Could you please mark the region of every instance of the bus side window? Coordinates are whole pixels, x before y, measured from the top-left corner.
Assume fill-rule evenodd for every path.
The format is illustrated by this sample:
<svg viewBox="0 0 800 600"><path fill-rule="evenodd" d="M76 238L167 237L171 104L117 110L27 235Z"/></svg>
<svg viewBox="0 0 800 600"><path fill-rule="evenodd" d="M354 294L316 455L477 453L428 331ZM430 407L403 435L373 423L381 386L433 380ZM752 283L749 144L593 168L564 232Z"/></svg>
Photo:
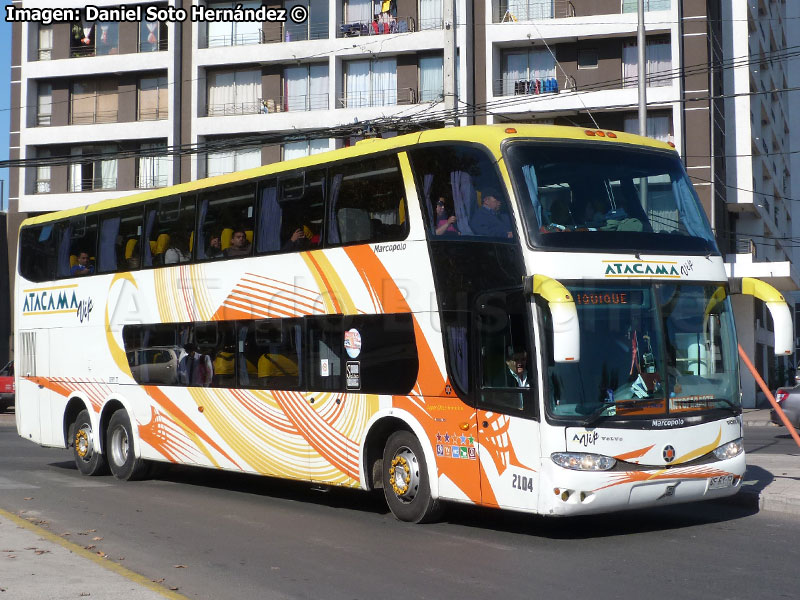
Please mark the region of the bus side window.
<svg viewBox="0 0 800 600"><path fill-rule="evenodd" d="M367 158L332 168L328 195L327 240L330 245L341 245L356 243L395 241L404 239L408 234L407 208L404 193L404 184L396 155L387 155L374 158Z"/></svg>
<svg viewBox="0 0 800 600"><path fill-rule="evenodd" d="M198 228L196 238L192 242L197 259L201 261L215 260L230 256L235 257L248 256L252 254L252 233L255 225L254 208L256 189L256 183L247 183L208 190L199 195L198 210ZM236 231L245 231L245 245L236 248L235 253L231 247L232 239Z"/></svg>
<svg viewBox="0 0 800 600"><path fill-rule="evenodd" d="M59 241L57 264L57 275L63 278L75 275L79 269L88 269L90 274L94 274L96 266L97 226L98 219L96 214L79 216L60 223L61 237ZM86 253L88 260L86 265L79 265L78 260L82 253Z"/></svg>
<svg viewBox="0 0 800 600"><path fill-rule="evenodd" d="M301 388L302 366L302 328L300 319L267 319L240 323L244 331L241 337L244 341L243 358L248 374L248 381L240 386L255 389L295 390Z"/></svg>
<svg viewBox="0 0 800 600"><path fill-rule="evenodd" d="M142 229L142 212L141 207L126 209L101 214L99 234L97 272L105 273L138 269L140 262L140 241Z"/></svg>
<svg viewBox="0 0 800 600"><path fill-rule="evenodd" d="M25 278L34 282L41 282L55 279L56 271L56 261L58 245L58 229L57 224L52 223L44 225L29 226L22 229L20 236L20 251L19 266L20 274Z"/></svg>
<svg viewBox="0 0 800 600"><path fill-rule="evenodd" d="M478 299L476 310L480 391L478 402L481 408L514 414L534 412L535 401L530 389L536 387L532 369L533 355L529 342L526 310L531 310L520 292L486 294Z"/></svg>
<svg viewBox="0 0 800 600"><path fill-rule="evenodd" d="M325 188L325 169L317 169L291 173L279 179L275 189L264 188L260 199L259 228L259 252L294 252L314 249L320 247L324 214Z"/></svg>

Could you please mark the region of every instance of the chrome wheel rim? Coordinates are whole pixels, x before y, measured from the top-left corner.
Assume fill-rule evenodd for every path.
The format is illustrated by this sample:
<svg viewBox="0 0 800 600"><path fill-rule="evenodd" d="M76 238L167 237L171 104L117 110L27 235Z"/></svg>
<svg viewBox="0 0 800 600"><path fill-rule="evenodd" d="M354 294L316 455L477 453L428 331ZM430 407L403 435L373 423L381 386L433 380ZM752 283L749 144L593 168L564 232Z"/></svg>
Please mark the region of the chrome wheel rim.
<svg viewBox="0 0 800 600"><path fill-rule="evenodd" d="M114 430L112 435L110 452L113 460L116 465L124 465L128 458L129 450L129 441L127 433L123 427L119 427Z"/></svg>

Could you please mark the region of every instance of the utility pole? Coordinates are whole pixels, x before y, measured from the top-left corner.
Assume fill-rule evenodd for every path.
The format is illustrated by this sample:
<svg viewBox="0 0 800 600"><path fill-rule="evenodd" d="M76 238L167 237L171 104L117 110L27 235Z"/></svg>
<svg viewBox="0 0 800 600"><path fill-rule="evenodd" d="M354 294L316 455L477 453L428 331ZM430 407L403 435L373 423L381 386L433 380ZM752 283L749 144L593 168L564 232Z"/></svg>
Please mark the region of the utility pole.
<svg viewBox="0 0 800 600"><path fill-rule="evenodd" d="M638 0L638 25L637 38L638 60L638 110L639 134L643 136L647 136L647 115L646 92L647 79L646 48L646 42L644 16L644 0ZM641 180L640 191L641 203L646 213L648 204L647 199L647 180L644 176Z"/></svg>
<svg viewBox="0 0 800 600"><path fill-rule="evenodd" d="M444 0L443 7L443 35L444 39L443 60L443 90L445 114L445 127L453 127L457 125L456 112L456 71L458 67L456 59L456 45L455 0Z"/></svg>

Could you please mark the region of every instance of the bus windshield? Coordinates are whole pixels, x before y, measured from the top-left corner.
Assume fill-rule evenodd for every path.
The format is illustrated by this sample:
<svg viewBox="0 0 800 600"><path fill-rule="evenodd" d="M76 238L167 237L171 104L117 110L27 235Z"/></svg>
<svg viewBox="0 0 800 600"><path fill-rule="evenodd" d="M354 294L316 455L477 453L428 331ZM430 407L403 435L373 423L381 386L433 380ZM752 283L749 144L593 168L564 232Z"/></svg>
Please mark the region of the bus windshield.
<svg viewBox="0 0 800 600"><path fill-rule="evenodd" d="M711 284L637 283L613 284L583 282L574 285L566 284L576 303L580 323L581 359L578 364L549 362L549 415L556 418L576 419L587 425L602 417L622 419L691 412L715 408L738 411L740 404L738 389L738 360L732 309L723 286Z"/></svg>
<svg viewBox="0 0 800 600"><path fill-rule="evenodd" d="M527 141L510 143L507 152L509 167L520 204L529 242L532 246L573 249L699 253L718 253L712 232L696 194L677 155L671 152L607 143Z"/></svg>

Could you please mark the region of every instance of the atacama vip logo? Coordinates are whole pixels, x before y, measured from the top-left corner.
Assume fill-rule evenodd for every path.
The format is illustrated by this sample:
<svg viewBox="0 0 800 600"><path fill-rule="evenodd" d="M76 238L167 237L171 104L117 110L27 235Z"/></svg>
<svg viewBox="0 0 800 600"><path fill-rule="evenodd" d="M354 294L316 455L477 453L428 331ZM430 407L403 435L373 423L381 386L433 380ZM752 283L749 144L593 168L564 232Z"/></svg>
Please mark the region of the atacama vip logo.
<svg viewBox="0 0 800 600"><path fill-rule="evenodd" d="M605 265L605 269L604 276L609 277L651 277L655 276L677 278L681 276L677 266L677 262L645 261L602 261Z"/></svg>
<svg viewBox="0 0 800 600"><path fill-rule="evenodd" d="M78 299L77 294L77 284L57 287L24 290L23 315L45 315L74 313L82 322L88 319L93 307L92 298Z"/></svg>

